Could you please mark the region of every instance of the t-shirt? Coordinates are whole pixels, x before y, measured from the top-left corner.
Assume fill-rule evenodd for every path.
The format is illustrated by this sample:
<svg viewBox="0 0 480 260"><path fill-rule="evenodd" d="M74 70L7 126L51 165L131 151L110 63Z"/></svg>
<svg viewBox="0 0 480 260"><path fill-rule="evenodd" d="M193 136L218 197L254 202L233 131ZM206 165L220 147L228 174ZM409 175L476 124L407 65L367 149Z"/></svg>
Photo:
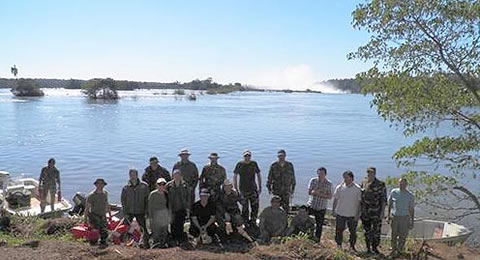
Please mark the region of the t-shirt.
<svg viewBox="0 0 480 260"><path fill-rule="evenodd" d="M257 191L257 185L255 181L255 177L257 173L261 173L257 163L254 161L250 161L249 163L243 162L245 161L241 161L237 163L237 164L234 171L234 174L239 174L240 178L239 185L239 190L243 192Z"/></svg>
<svg viewBox="0 0 480 260"><path fill-rule="evenodd" d="M216 207L214 203L209 201L204 208L204 205L203 207L200 201L198 201L192 205L192 216L193 216L197 217L198 221L201 226L206 224L209 220L211 217L216 215Z"/></svg>
<svg viewBox="0 0 480 260"><path fill-rule="evenodd" d="M90 206L90 212L96 215L102 216L106 216L108 203L108 193L105 189L103 192L99 192L93 191L89 194L87 198L87 202Z"/></svg>
<svg viewBox="0 0 480 260"><path fill-rule="evenodd" d="M408 190L402 191L398 188L392 190L388 200L390 205L391 205L391 214L394 216L405 216L409 215L409 209L410 207L414 207L415 203L413 194L411 194Z"/></svg>
<svg viewBox="0 0 480 260"><path fill-rule="evenodd" d="M337 199L337 205L335 211L338 215L345 217L353 217L358 214L361 200L362 192L360 187L357 183L352 183L352 185L348 186L344 183L340 183L336 188L334 194L334 198Z"/></svg>

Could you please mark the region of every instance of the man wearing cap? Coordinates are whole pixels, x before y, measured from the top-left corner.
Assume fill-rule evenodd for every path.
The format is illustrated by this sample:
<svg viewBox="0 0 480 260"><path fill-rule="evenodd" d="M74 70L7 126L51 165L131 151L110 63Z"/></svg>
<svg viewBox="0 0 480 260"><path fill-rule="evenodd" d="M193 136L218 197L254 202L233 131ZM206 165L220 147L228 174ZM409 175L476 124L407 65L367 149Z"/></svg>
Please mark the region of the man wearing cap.
<svg viewBox="0 0 480 260"><path fill-rule="evenodd" d="M243 232L243 221L240 210L239 205L238 205L241 201L241 197L239 193L234 189L231 180L225 179L222 190L219 195L219 199L217 201L217 221L221 229L223 229L228 234L233 232L234 227L241 235Z"/></svg>
<svg viewBox="0 0 480 260"><path fill-rule="evenodd" d="M170 210L172 214L172 219L171 230L173 239L180 243L185 242L186 238L184 230L185 217L189 218L190 213L190 207L191 203L189 202L190 198L188 195L187 187L181 176L181 171L177 169L173 171L173 180L168 183L167 186Z"/></svg>
<svg viewBox="0 0 480 260"><path fill-rule="evenodd" d="M274 237L284 236L287 229L287 215L285 211L280 207L281 203L281 197L274 195L271 200L271 206L264 209L260 215L260 222L259 226L261 234L261 240L266 243L270 242L271 238Z"/></svg>
<svg viewBox="0 0 480 260"><path fill-rule="evenodd" d="M104 188L107 184L104 179L98 178L94 183L96 189L90 193L87 197L86 202L85 217L84 221L89 224L100 232L100 248L106 248L108 235L106 214L108 213L111 217L110 206L108 200L108 192Z"/></svg>
<svg viewBox="0 0 480 260"><path fill-rule="evenodd" d="M286 161L286 153L283 149L278 151L278 161L273 162L270 167L266 186L270 194L279 196L282 200L282 207L288 214L290 207L290 198L294 193L296 183L294 170L293 163Z"/></svg>
<svg viewBox="0 0 480 260"><path fill-rule="evenodd" d="M366 179L362 182L361 187L363 190L361 204L361 213L362 225L365 231L365 240L368 253L372 253L379 254L378 247L380 243L381 228L382 220L384 216L385 208L387 201L386 188L385 183L376 178L376 167L370 167L366 169L367 174Z"/></svg>
<svg viewBox="0 0 480 260"><path fill-rule="evenodd" d="M149 161L150 161L150 165L149 166L145 168L145 171L141 179L149 185L150 192L156 189L156 183L159 178L163 178L167 181L171 180L170 174L167 169L159 165L157 157L151 157Z"/></svg>
<svg viewBox="0 0 480 260"><path fill-rule="evenodd" d="M242 215L244 222L252 225L256 225L256 220L258 215L259 205L259 196L261 192L261 179L260 170L257 163L251 159L251 152L247 149L243 154L244 160L238 162L236 166L234 172L234 176L233 183L235 189L240 191L242 198ZM238 181L237 183L238 176L240 176L239 187L241 189L238 189ZM250 203L251 213L249 217L249 205ZM255 176L256 178L258 183L255 182Z"/></svg>
<svg viewBox="0 0 480 260"><path fill-rule="evenodd" d="M147 248L149 247L149 233L146 226L145 214L147 209L148 199L150 191L147 183L141 181L138 177L138 171L135 169L129 169L129 180L127 184L123 187L121 195L121 200L123 212L125 215L125 220L126 224L131 224L134 218L136 219L143 232L143 237L144 247Z"/></svg>
<svg viewBox="0 0 480 260"><path fill-rule="evenodd" d="M356 231L360 214L361 207L360 206L362 192L360 186L354 182L354 174L350 171L344 171L343 176L344 182L338 185L335 190L333 197L334 197L333 208L333 215L336 216L336 231L335 240L337 244L337 248L342 248L343 238L343 233L347 224L350 234L350 248L352 251L356 251L355 246L357 238Z"/></svg>
<svg viewBox="0 0 480 260"><path fill-rule="evenodd" d="M57 184L58 186L58 196L61 200L60 178L60 174L59 170L55 166L55 158L49 158L47 166L42 168L39 180L39 193L41 201L40 205L42 214L45 210L45 207L47 203L47 199L50 204L52 213L54 211L55 197L56 192L57 194ZM49 195L49 198L46 196Z"/></svg>
<svg viewBox="0 0 480 260"><path fill-rule="evenodd" d="M171 218L169 210L168 195L166 186L167 182L164 178L159 178L157 181L157 189L151 192L148 199L148 215L150 219L150 223L152 231L153 245L154 248L165 248L166 246L168 231L168 226L170 223Z"/></svg>
<svg viewBox="0 0 480 260"><path fill-rule="evenodd" d="M190 198L190 203L195 203L195 190L198 184L199 178L198 168L194 163L189 160L190 152L186 149L182 149L179 154L180 160L173 166L173 170L178 169L180 170L183 179L187 185L188 191Z"/></svg>
<svg viewBox="0 0 480 260"><path fill-rule="evenodd" d="M194 203L192 207L191 225L190 226L189 232L192 236L198 240L199 237L205 237L206 234L212 239L216 239L217 233L217 227L215 223L216 207L214 203L209 201L209 193L207 189L200 189L200 200Z"/></svg>
<svg viewBox="0 0 480 260"><path fill-rule="evenodd" d="M200 183L199 187L208 189L210 193L210 201L216 202L218 198L221 189L221 185L222 185L226 178L226 171L224 167L218 164L218 159L219 157L217 153L211 153L209 157L211 163L205 165L200 176Z"/></svg>

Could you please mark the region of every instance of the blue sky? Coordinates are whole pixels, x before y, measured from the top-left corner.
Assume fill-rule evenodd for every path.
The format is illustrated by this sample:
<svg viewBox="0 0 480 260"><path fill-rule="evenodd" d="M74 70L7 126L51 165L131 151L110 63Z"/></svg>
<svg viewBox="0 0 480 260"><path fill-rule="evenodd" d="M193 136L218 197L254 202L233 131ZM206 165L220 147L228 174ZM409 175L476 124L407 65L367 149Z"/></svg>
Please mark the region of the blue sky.
<svg viewBox="0 0 480 260"><path fill-rule="evenodd" d="M111 77L117 79L170 82L178 80L182 82L210 77L221 83L239 82L261 86L280 88L307 88L314 82L334 78L352 77L358 72L368 69L367 65L360 61L348 61L345 55L367 41L368 34L354 30L351 25L351 13L360 1L343 0L339 1L209 1L47 1L19 1L0 1L0 77L11 77L9 68L15 63L19 68L19 77L74 78L87 79L97 77Z"/></svg>

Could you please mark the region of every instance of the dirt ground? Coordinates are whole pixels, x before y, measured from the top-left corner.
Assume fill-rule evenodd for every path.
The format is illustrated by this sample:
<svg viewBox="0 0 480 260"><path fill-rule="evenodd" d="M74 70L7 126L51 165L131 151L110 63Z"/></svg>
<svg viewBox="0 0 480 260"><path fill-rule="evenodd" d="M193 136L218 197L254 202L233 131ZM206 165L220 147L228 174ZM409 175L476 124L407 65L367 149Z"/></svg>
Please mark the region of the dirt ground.
<svg viewBox="0 0 480 260"><path fill-rule="evenodd" d="M137 248L131 248L123 246L111 246L106 249L101 250L97 247L82 243L74 242L67 242L52 240L47 240L38 242L38 246L33 248L28 246L14 247L0 247L0 259L16 260L33 259L59 260L68 259L95 259L110 260L133 259L143 260L158 259L233 259L238 260L261 259L367 259L392 259L388 257L376 257L368 256L362 253L352 254L339 254L331 247L334 245L326 244L320 245L309 242L301 241L291 241L281 244L277 244L266 246L253 245L249 248L237 248L227 247L223 250L213 246L200 248L193 250L183 249L178 247L166 249L155 249L145 250ZM447 260L456 259L469 259L476 260L480 259L480 253L476 250L461 246L459 247L451 247L441 244L428 245L425 251L432 253L428 255L423 254L417 259L443 259ZM411 255L395 259L412 259ZM335 258L336 256L341 257L347 256L349 258Z"/></svg>

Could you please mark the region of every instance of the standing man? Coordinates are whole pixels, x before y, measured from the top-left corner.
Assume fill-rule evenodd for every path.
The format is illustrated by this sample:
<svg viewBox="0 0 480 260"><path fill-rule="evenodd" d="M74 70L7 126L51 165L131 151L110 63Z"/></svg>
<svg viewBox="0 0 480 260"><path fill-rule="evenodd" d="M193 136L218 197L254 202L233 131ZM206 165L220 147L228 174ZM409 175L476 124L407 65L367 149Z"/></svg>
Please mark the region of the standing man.
<svg viewBox="0 0 480 260"><path fill-rule="evenodd" d="M135 169L130 169L129 174L129 179L128 183L124 186L121 195L121 200L123 212L125 215L125 221L129 226L135 217L138 223L142 230L143 236L143 243L144 248L149 248L149 233L146 226L146 221L145 216L147 208L148 201L148 197L150 192L148 184L142 181L138 177L138 171Z"/></svg>
<svg viewBox="0 0 480 260"><path fill-rule="evenodd" d="M171 179L170 174L167 169L159 165L157 157L151 157L149 161L150 165L149 166L145 168L145 171L142 177L142 180L148 184L150 192L156 189L157 186L156 183L159 178L163 178L168 181L172 180Z"/></svg>
<svg viewBox="0 0 480 260"><path fill-rule="evenodd" d="M354 182L354 174L350 171L344 171L343 176L344 182L337 186L334 193L333 213L336 217L336 234L335 239L338 248L342 248L343 238L343 233L347 224L350 234L350 249L355 252L356 252L355 246L357 237L356 230L360 216L360 205L362 193L360 186Z"/></svg>
<svg viewBox="0 0 480 260"><path fill-rule="evenodd" d="M382 220L384 216L385 208L387 202L386 187L384 182L380 181L376 178L376 167L369 167L367 170L367 178L362 182L361 187L363 189L361 205L361 213L362 225L365 231L365 240L368 253L372 253L379 254L378 247L380 243L381 228Z"/></svg>
<svg viewBox="0 0 480 260"><path fill-rule="evenodd" d="M392 242L392 255L395 255L399 253L403 252L407 235L408 235L409 230L413 228L414 220L414 214L415 200L413 194L407 190L408 183L406 179L403 178L399 180L399 188L394 189L392 190L388 200L388 222L391 223L392 237L391 244Z"/></svg>
<svg viewBox="0 0 480 260"><path fill-rule="evenodd" d="M199 179L199 175L197 167L194 163L189 160L189 156L191 155L187 149L182 149L178 155L180 159L174 166L172 171L179 169L181 173L183 179L187 185L188 192L190 199L190 203L195 203L195 190L198 184Z"/></svg>
<svg viewBox="0 0 480 260"><path fill-rule="evenodd" d="M244 160L237 163L234 172L234 186L235 190L239 190L242 196L242 215L245 224L256 225L256 220L258 215L259 205L259 196L261 192L261 179L260 170L257 163L251 159L251 152L247 149L243 154ZM238 176L240 176L239 187L241 189L238 189ZM251 213L249 217L249 205L250 203ZM257 177L257 184L255 181L255 177Z"/></svg>
<svg viewBox="0 0 480 260"><path fill-rule="evenodd" d="M182 243L186 241L186 237L184 232L184 228L185 218L189 218L190 212L190 198L188 194L187 186L183 180L181 176L181 171L177 169L173 171L173 180L168 183L167 186L169 202L169 206L172 214L172 219L171 230L173 239L178 243Z"/></svg>
<svg viewBox="0 0 480 260"><path fill-rule="evenodd" d="M332 193L333 186L331 182L326 178L327 173L327 169L323 167L317 168L317 177L313 178L310 180L308 189L309 199L307 203L308 209L309 207L310 214L314 215L316 224L315 237L319 243L321 238L326 211L328 202L332 197L333 191Z"/></svg>
<svg viewBox="0 0 480 260"><path fill-rule="evenodd" d="M50 203L52 213L54 210L55 196L58 187L58 200L61 200L60 172L55 166L55 158L49 158L47 166L42 168L39 180L39 188L38 192L41 200L40 207L41 205L41 213L45 212L45 207L47 203ZM49 195L48 201L47 200L47 195Z"/></svg>
<svg viewBox="0 0 480 260"><path fill-rule="evenodd" d="M210 193L210 197L209 197L211 201L216 202L218 199L221 189L222 185L226 179L226 171L224 167L218 164L219 157L217 153L211 153L209 157L211 163L205 165L200 176L200 187L208 189Z"/></svg>
<svg viewBox="0 0 480 260"><path fill-rule="evenodd" d="M107 247L108 230L107 229L107 220L106 216L108 211L109 216L111 216L110 206L108 200L108 192L104 188L107 184L104 179L98 178L94 183L96 189L90 193L87 197L86 202L85 217L84 221L89 224L100 232L100 244L99 248L103 249Z"/></svg>
<svg viewBox="0 0 480 260"><path fill-rule="evenodd" d="M279 196L282 200L281 205L288 215L290 208L290 198L294 193L296 183L294 170L293 163L286 161L286 151L282 149L278 151L278 160L271 164L269 172L266 186L270 194Z"/></svg>

